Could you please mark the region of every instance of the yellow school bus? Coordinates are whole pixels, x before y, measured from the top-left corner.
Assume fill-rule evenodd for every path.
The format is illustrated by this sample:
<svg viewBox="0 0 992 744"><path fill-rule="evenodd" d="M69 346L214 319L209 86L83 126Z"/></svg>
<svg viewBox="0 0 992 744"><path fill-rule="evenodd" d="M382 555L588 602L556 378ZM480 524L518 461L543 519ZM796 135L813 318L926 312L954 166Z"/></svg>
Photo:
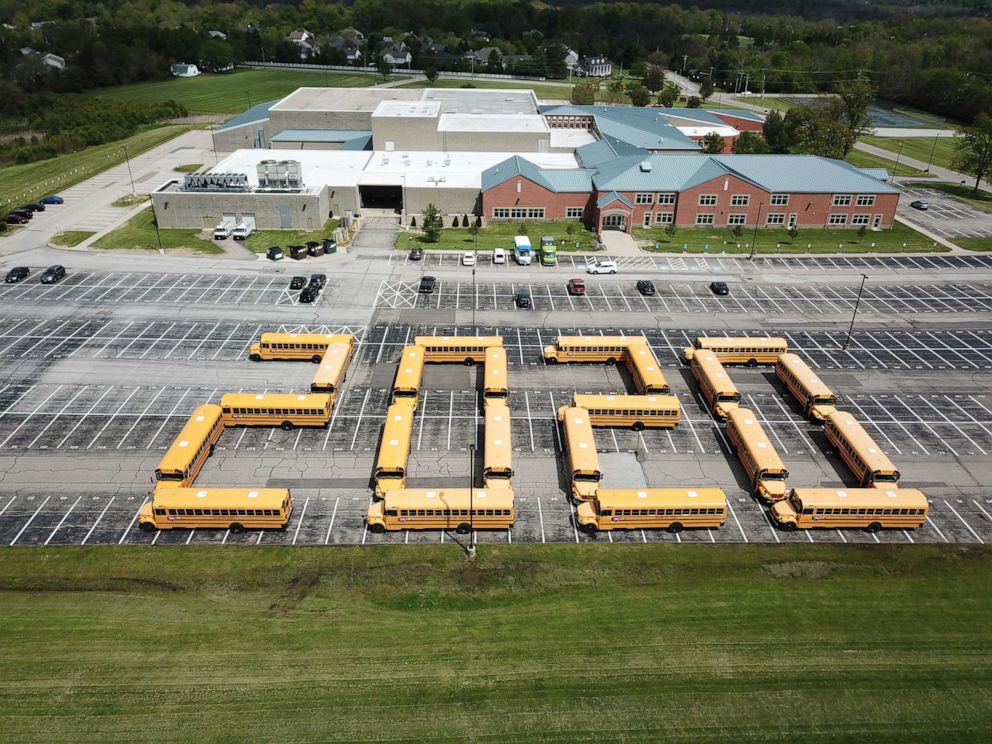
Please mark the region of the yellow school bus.
<svg viewBox="0 0 992 744"><path fill-rule="evenodd" d="M230 393L222 396L221 401L225 426L278 426L287 431L299 426L308 427L321 427L327 424L331 414L333 396L326 394L248 393Z"/></svg>
<svg viewBox="0 0 992 744"><path fill-rule="evenodd" d="M805 415L813 420L823 422L830 413L836 410L836 396L813 372L797 354L787 353L781 355L775 366L775 373L802 407Z"/></svg>
<svg viewBox="0 0 992 744"><path fill-rule="evenodd" d="M645 489L600 489L593 499L579 504L576 511L576 517L579 529L590 534L600 530L607 531L618 529L666 529L672 533L679 533L685 528L711 528L723 526L728 510L725 492L717 488L649 488Z"/></svg>
<svg viewBox="0 0 992 744"><path fill-rule="evenodd" d="M688 363L698 351L705 350L714 353L723 364L745 364L752 367L762 364L776 364L780 355L788 352L787 342L782 338L736 337L696 337L693 347L688 347L683 350L683 358Z"/></svg>
<svg viewBox="0 0 992 744"><path fill-rule="evenodd" d="M259 341L250 345L249 357L250 361L273 360L308 360L318 364L330 343L353 343L353 336L349 334L340 334L336 335L326 334L294 333L267 332L262 334Z"/></svg>
<svg viewBox="0 0 992 744"><path fill-rule="evenodd" d="M646 428L673 428L678 424L680 416L680 406L677 397L672 395L623 395L601 394L574 394L572 406L587 410L592 426L628 427L638 432Z"/></svg>
<svg viewBox="0 0 992 744"><path fill-rule="evenodd" d="M929 504L924 494L918 489L892 488L860 488L846 489L824 488L806 488L792 489L789 498L773 505L770 511L777 525L784 531L815 528L859 528L874 533L882 529L914 529L923 525L929 509Z"/></svg>
<svg viewBox="0 0 992 744"><path fill-rule="evenodd" d="M841 457L851 470L861 486L867 487L877 484L881 487L892 488L898 484L900 474L891 461L851 414L843 411L835 411L827 416L824 427L824 431L828 440L836 447Z"/></svg>
<svg viewBox="0 0 992 744"><path fill-rule="evenodd" d="M351 343L336 342L328 345L310 386L311 392L318 393L323 392L337 394L346 379L354 347Z"/></svg>
<svg viewBox="0 0 992 744"><path fill-rule="evenodd" d="M603 362L614 363L624 358L630 341L639 337L605 336L557 336L554 345L549 345L544 348L544 356L546 363L593 362Z"/></svg>
<svg viewBox="0 0 992 744"><path fill-rule="evenodd" d="M491 347L487 349L484 369L484 376L483 403L488 406L491 402L505 403L508 398L508 383L506 350L502 347Z"/></svg>
<svg viewBox="0 0 992 744"><path fill-rule="evenodd" d="M425 350L420 346L412 345L404 348L399 361L393 385L391 403L404 403L416 409L419 402L419 389L422 384Z"/></svg>
<svg viewBox="0 0 992 744"><path fill-rule="evenodd" d="M415 345L423 347L425 351L425 361L429 363L448 362L480 363L485 361L488 348L503 346L503 339L499 336L484 337L480 336L453 336L447 337L425 336L417 336L414 340Z"/></svg>
<svg viewBox="0 0 992 744"><path fill-rule="evenodd" d="M410 450L415 410L405 403L395 403L388 408L374 473L375 495L381 499L391 489L405 488L407 468Z"/></svg>
<svg viewBox="0 0 992 744"><path fill-rule="evenodd" d="M786 480L789 474L782 461L752 411L738 407L728 412L726 427L727 436L748 476L750 487L754 494L772 502L784 499L787 493Z"/></svg>
<svg viewBox="0 0 992 744"><path fill-rule="evenodd" d="M174 486L189 486L194 482L207 458L213 453L214 447L225 427L221 407L216 405L206 404L197 408L164 455L155 471L156 480L163 485Z"/></svg>
<svg viewBox="0 0 992 744"><path fill-rule="evenodd" d="M571 492L574 499L581 501L589 500L595 497L602 475L600 468L593 431L588 411L581 408L564 406L559 408L557 416L562 425L563 446L567 457L567 473L571 483Z"/></svg>
<svg viewBox="0 0 992 744"><path fill-rule="evenodd" d="M292 514L292 498L289 489L267 488L252 489L240 488L183 488L157 489L151 501L145 503L138 512L139 529L148 532L175 528L194 529L226 529L238 534L246 529L280 529L285 528Z"/></svg>
<svg viewBox="0 0 992 744"><path fill-rule="evenodd" d="M508 488L513 484L511 419L509 408L503 403L491 402L485 408L484 452L483 463L483 481L486 488Z"/></svg>
<svg viewBox="0 0 992 744"><path fill-rule="evenodd" d="M741 395L714 353L707 351L699 351L693 355L691 363L691 371L700 386L701 393L717 420L725 420L730 410L738 407Z"/></svg>
<svg viewBox="0 0 992 744"><path fill-rule="evenodd" d="M653 352L645 339L641 338L630 341L624 360L633 380L635 388L641 395L655 393L666 394L670 392L670 387L660 368Z"/></svg>
<svg viewBox="0 0 992 744"><path fill-rule="evenodd" d="M382 501L371 503L366 519L369 532L382 533L388 530L454 530L459 534L468 534L473 530L490 530L511 528L515 520L514 495L511 488L489 489L404 489L389 490Z"/></svg>

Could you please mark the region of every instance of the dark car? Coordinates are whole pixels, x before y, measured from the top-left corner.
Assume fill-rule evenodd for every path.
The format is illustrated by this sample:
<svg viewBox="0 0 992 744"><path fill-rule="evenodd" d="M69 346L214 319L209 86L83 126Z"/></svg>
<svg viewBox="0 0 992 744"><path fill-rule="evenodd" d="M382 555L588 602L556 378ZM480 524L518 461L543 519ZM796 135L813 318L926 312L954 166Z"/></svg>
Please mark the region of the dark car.
<svg viewBox="0 0 992 744"><path fill-rule="evenodd" d="M419 284L418 292L424 294L429 294L434 292L436 281L436 277L427 275L422 277Z"/></svg>
<svg viewBox="0 0 992 744"><path fill-rule="evenodd" d="M46 210L46 206L42 203L38 202L24 204L20 209L24 209L28 210L32 212L41 212Z"/></svg>
<svg viewBox="0 0 992 744"><path fill-rule="evenodd" d="M730 291L728 285L724 282L711 282L709 286L710 290L716 295L723 296L729 295Z"/></svg>
<svg viewBox="0 0 992 744"><path fill-rule="evenodd" d="M33 219L34 213L29 210L22 207L11 211L10 214L15 215L21 216L27 220Z"/></svg>
<svg viewBox="0 0 992 744"><path fill-rule="evenodd" d="M291 278L290 289L293 290L299 290L305 287L307 283L306 277L302 276L295 276Z"/></svg>
<svg viewBox="0 0 992 744"><path fill-rule="evenodd" d="M66 276L66 271L62 265L53 265L46 269L39 279L42 284L52 284L57 282Z"/></svg>
<svg viewBox="0 0 992 744"><path fill-rule="evenodd" d="M312 274L309 281L309 286L319 291L323 289L326 285L327 278L325 274Z"/></svg>
<svg viewBox="0 0 992 744"><path fill-rule="evenodd" d="M49 195L39 200L40 203L48 205L59 205L64 203L63 197L56 195Z"/></svg>
<svg viewBox="0 0 992 744"><path fill-rule="evenodd" d="M519 308L530 308L532 305L531 295L529 290L521 290L516 292L514 301L516 306Z"/></svg>
<svg viewBox="0 0 992 744"><path fill-rule="evenodd" d="M8 271L5 277L5 283L17 283L26 278L29 274L29 269L26 267L14 267Z"/></svg>
<svg viewBox="0 0 992 744"><path fill-rule="evenodd" d="M5 221L6 224L12 224L16 225L25 224L29 222L29 218L20 214L12 213L6 216Z"/></svg>
<svg viewBox="0 0 992 744"><path fill-rule="evenodd" d="M299 301L302 303L312 303L319 297L319 289L311 286L307 286L300 292Z"/></svg>
<svg viewBox="0 0 992 744"><path fill-rule="evenodd" d="M910 203L910 206L915 209L922 211L927 211L929 208L929 202L922 200L917 200Z"/></svg>
<svg viewBox="0 0 992 744"><path fill-rule="evenodd" d="M636 288L642 295L649 296L653 296L657 293L655 287L652 281L648 280L639 280L636 284Z"/></svg>
<svg viewBox="0 0 992 744"><path fill-rule="evenodd" d="M320 242L314 241L307 241L306 246L308 255L312 257L318 257L325 254L324 246Z"/></svg>
<svg viewBox="0 0 992 744"><path fill-rule="evenodd" d="M284 256L284 253L281 247L277 246L272 246L266 249L266 254L267 258L274 261L283 260Z"/></svg>
<svg viewBox="0 0 992 744"><path fill-rule="evenodd" d="M419 248L414 248L409 251L409 260L413 261L417 261L422 260L423 256L423 249Z"/></svg>
<svg viewBox="0 0 992 744"><path fill-rule="evenodd" d="M574 295L585 295L586 291L586 287L583 279L579 278L574 278L569 280L566 286L569 294Z"/></svg>

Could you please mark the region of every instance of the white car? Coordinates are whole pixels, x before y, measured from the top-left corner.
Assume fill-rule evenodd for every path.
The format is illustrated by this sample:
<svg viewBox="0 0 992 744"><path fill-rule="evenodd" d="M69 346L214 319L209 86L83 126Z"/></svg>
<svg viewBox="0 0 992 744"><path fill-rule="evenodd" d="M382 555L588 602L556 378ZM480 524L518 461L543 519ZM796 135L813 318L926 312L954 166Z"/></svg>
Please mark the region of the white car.
<svg viewBox="0 0 992 744"><path fill-rule="evenodd" d="M492 261L493 264L506 264L506 254L505 250L501 248L498 248L493 250Z"/></svg>
<svg viewBox="0 0 992 744"><path fill-rule="evenodd" d="M609 260L595 261L597 260L590 260L587 264L586 272L590 274L616 274L618 270L618 267L615 261Z"/></svg>
<svg viewBox="0 0 992 744"><path fill-rule="evenodd" d="M474 266L476 263L475 255L471 252L467 252L463 254L461 262L463 266Z"/></svg>

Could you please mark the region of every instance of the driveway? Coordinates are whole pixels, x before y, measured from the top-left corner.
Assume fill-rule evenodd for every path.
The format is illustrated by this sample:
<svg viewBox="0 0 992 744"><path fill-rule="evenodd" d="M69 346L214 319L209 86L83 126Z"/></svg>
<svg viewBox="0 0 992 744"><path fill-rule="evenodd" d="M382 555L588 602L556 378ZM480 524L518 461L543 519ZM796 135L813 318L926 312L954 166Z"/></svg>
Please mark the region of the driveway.
<svg viewBox="0 0 992 744"><path fill-rule="evenodd" d="M605 230L600 235L600 239L605 247L606 253L613 255L629 256L642 254L636 242L632 236L624 232L612 230Z"/></svg>

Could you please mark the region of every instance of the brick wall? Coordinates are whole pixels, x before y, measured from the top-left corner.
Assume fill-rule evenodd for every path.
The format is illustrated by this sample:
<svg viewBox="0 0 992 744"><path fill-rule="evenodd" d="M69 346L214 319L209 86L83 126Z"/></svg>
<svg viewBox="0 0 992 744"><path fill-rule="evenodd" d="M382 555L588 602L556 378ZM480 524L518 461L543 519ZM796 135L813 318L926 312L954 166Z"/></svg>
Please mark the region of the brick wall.
<svg viewBox="0 0 992 744"><path fill-rule="evenodd" d="M484 219L489 220L493 219L493 208L535 207L545 209L545 220L566 220L566 207L582 207L584 219L592 218L595 201L591 193L557 193L550 191L522 176L516 176L482 194Z"/></svg>

